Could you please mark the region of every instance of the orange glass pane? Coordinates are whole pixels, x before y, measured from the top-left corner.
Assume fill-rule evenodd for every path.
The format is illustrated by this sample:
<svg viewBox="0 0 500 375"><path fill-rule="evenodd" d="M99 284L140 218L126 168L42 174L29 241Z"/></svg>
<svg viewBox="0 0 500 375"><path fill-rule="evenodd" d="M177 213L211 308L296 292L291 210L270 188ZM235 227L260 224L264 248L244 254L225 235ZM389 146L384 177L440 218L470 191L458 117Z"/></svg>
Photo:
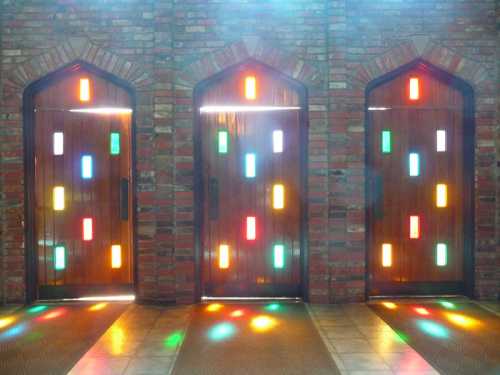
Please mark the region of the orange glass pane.
<svg viewBox="0 0 500 375"><path fill-rule="evenodd" d="M221 244L219 248L219 268L223 269L227 269L229 266L229 246L225 244Z"/></svg>
<svg viewBox="0 0 500 375"><path fill-rule="evenodd" d="M247 76L245 79L245 96L247 100L255 100L256 98L256 78L253 76Z"/></svg>
<svg viewBox="0 0 500 375"><path fill-rule="evenodd" d="M417 100L420 98L420 94L419 79L414 77L412 78L410 78L409 87L409 99L412 100Z"/></svg>
<svg viewBox="0 0 500 375"><path fill-rule="evenodd" d="M80 101L89 101L90 99L90 84L89 79L85 78L81 79L80 80Z"/></svg>
<svg viewBox="0 0 500 375"><path fill-rule="evenodd" d="M420 217L415 215L414 216L410 216L410 238L412 239L416 239L420 238Z"/></svg>

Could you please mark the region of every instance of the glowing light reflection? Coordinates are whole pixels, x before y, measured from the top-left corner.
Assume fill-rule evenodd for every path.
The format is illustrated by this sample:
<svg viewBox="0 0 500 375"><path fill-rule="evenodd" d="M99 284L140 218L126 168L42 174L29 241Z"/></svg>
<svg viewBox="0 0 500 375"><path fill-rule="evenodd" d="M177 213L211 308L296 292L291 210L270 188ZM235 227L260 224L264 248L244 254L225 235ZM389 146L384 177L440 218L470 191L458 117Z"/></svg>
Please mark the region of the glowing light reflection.
<svg viewBox="0 0 500 375"><path fill-rule="evenodd" d="M66 310L63 308L58 308L58 309L48 312L40 317L40 319L45 320L49 320L57 318L65 314Z"/></svg>
<svg viewBox="0 0 500 375"><path fill-rule="evenodd" d="M436 323L429 320L418 320L417 323L418 327L425 333L431 336L438 338L446 338L450 335L447 329L441 325Z"/></svg>
<svg viewBox="0 0 500 375"><path fill-rule="evenodd" d="M170 348L174 348L181 344L183 341L184 337L184 333L181 331L176 331L168 336L165 340L164 343L165 347Z"/></svg>
<svg viewBox="0 0 500 375"><path fill-rule="evenodd" d="M228 339L233 336L236 332L236 330L235 326L230 323L224 322L225 323L220 323L214 326L209 330L208 335L209 339L213 341L222 341Z"/></svg>
<svg viewBox="0 0 500 375"><path fill-rule="evenodd" d="M473 328L479 325L480 323L479 321L475 319L465 315L454 313L447 313L449 312L445 313L446 318L452 323L466 329Z"/></svg>
<svg viewBox="0 0 500 375"><path fill-rule="evenodd" d="M383 302L382 305L387 308L390 309L396 309L397 307L397 305L395 303L391 302Z"/></svg>
<svg viewBox="0 0 500 375"><path fill-rule="evenodd" d="M108 304L104 302L102 302L94 305L89 308L89 311L98 311L104 309Z"/></svg>
<svg viewBox="0 0 500 375"><path fill-rule="evenodd" d="M216 312L223 308L223 305L218 303L212 303L207 306L205 310L208 312Z"/></svg>
<svg viewBox="0 0 500 375"><path fill-rule="evenodd" d="M15 320L15 318L10 316L8 317L0 318L0 329L3 328L4 328L12 324Z"/></svg>
<svg viewBox="0 0 500 375"><path fill-rule="evenodd" d="M125 340L125 333L122 327L118 326L112 326L111 331L111 351L113 355L119 355L123 353L124 352Z"/></svg>
<svg viewBox="0 0 500 375"><path fill-rule="evenodd" d="M36 305L38 306L34 306L28 309L27 312L30 314L35 314L43 311L47 309L49 307L45 305Z"/></svg>
<svg viewBox="0 0 500 375"><path fill-rule="evenodd" d="M88 108L70 109L69 112L75 113L98 114L106 115L129 114L133 112L134 111L130 108L114 107L100 107L96 108Z"/></svg>
<svg viewBox="0 0 500 375"><path fill-rule="evenodd" d="M430 313L426 308L422 307L416 307L415 306L414 311L420 315L430 315Z"/></svg>
<svg viewBox="0 0 500 375"><path fill-rule="evenodd" d="M282 307L279 303L272 303L265 306L265 310L270 311L277 311L281 310L281 306Z"/></svg>
<svg viewBox="0 0 500 375"><path fill-rule="evenodd" d="M22 323L8 329L0 335L0 339L2 340L11 338L16 337L22 334L26 331L27 327L27 323Z"/></svg>
<svg viewBox="0 0 500 375"><path fill-rule="evenodd" d="M227 105L221 105L219 106L216 105L212 106L204 106L200 108L200 113L213 113L236 112L254 112L275 111L298 110L300 109L300 107L294 106L249 106Z"/></svg>
<svg viewBox="0 0 500 375"><path fill-rule="evenodd" d="M265 332L273 328L277 325L277 321L273 318L269 316L265 315L260 315L252 319L251 324L251 326L255 332Z"/></svg>
<svg viewBox="0 0 500 375"><path fill-rule="evenodd" d="M444 307L448 309L455 309L456 307L457 306L453 303L448 301L439 301L440 304Z"/></svg>
<svg viewBox="0 0 500 375"><path fill-rule="evenodd" d="M244 315L244 311L242 310L236 310L232 312L231 311L230 317L236 318L241 317Z"/></svg>

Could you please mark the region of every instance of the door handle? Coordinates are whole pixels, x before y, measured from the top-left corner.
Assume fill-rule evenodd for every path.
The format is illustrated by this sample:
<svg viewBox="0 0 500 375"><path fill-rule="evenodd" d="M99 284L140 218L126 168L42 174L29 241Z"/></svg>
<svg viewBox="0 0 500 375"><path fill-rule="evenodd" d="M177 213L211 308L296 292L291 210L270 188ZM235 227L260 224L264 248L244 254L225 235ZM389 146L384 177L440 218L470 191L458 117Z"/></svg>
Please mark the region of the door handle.
<svg viewBox="0 0 500 375"><path fill-rule="evenodd" d="M119 196L120 204L120 219L125 221L129 219L129 180L126 178L121 178L120 181L120 192Z"/></svg>
<svg viewBox="0 0 500 375"><path fill-rule="evenodd" d="M378 219L382 219L383 217L383 184L383 179L381 175L380 174L376 174L374 183L375 203L374 201L375 207L375 218Z"/></svg>
<svg viewBox="0 0 500 375"><path fill-rule="evenodd" d="M219 216L219 188L218 181L216 178L210 177L208 191L209 189L209 219L212 220L217 220Z"/></svg>

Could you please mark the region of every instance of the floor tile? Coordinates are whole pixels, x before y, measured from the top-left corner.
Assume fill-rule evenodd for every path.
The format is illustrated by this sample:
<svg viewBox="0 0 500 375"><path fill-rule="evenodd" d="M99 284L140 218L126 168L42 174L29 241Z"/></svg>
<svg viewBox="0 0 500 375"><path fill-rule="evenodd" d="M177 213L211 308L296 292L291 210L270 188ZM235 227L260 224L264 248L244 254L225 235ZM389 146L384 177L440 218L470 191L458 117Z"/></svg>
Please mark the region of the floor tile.
<svg viewBox="0 0 500 375"><path fill-rule="evenodd" d="M381 353L380 355L389 366L391 369L401 371L410 371L414 372L431 371L435 370L416 352L414 351L409 351L402 353Z"/></svg>
<svg viewBox="0 0 500 375"><path fill-rule="evenodd" d="M361 339L344 339L340 340L329 340L333 347L337 353L374 353L374 349L367 340Z"/></svg>
<svg viewBox="0 0 500 375"><path fill-rule="evenodd" d="M124 374L127 375L147 375L164 374L168 374L172 366L173 362L172 358L168 357L150 357L146 358L135 358L130 361Z"/></svg>
<svg viewBox="0 0 500 375"><path fill-rule="evenodd" d="M350 327L346 327L338 326L336 327L325 327L324 330L326 337L330 339L359 338L363 338L363 336L356 328Z"/></svg>
<svg viewBox="0 0 500 375"><path fill-rule="evenodd" d="M80 360L77 364L67 375L87 375L91 374L108 375L116 375L123 374L130 360L127 356L122 358L84 358Z"/></svg>
<svg viewBox="0 0 500 375"><path fill-rule="evenodd" d="M351 370L391 370L388 366L380 356L376 354L366 353L357 353L355 354L339 354L339 358L340 357L346 369Z"/></svg>

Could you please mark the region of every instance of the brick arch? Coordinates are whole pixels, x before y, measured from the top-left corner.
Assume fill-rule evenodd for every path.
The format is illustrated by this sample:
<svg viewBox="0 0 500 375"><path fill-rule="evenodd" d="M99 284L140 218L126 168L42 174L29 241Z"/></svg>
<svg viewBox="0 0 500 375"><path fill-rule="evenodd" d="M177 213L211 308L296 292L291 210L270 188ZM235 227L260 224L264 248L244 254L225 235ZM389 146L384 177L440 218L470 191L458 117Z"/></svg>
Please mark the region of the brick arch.
<svg viewBox="0 0 500 375"><path fill-rule="evenodd" d="M135 89L139 90L152 82L152 80L140 64L129 61L98 46L90 42L87 38L73 37L57 47L53 48L42 54L34 57L18 65L16 68L6 75L4 94L8 95L22 90L37 80L57 70L74 62L81 61L113 75L122 80L129 83Z"/></svg>
<svg viewBox="0 0 500 375"><path fill-rule="evenodd" d="M375 57L359 66L355 72L356 78L360 86L364 87L370 82L416 60L420 60L430 64L455 76L470 84L476 90L480 91L483 86L487 84L487 69L479 63L469 59L457 52L433 42L427 37L416 36L404 43L392 48L380 56Z"/></svg>
<svg viewBox="0 0 500 375"><path fill-rule="evenodd" d="M320 87L325 81L325 77L319 69L307 62L294 55L280 49L259 38L243 38L242 40L232 43L221 49L205 55L182 70L176 78L178 85L189 88L193 88L199 82L203 81L217 73L222 71L232 66L237 65L249 60L253 60L266 65L310 87Z"/></svg>

